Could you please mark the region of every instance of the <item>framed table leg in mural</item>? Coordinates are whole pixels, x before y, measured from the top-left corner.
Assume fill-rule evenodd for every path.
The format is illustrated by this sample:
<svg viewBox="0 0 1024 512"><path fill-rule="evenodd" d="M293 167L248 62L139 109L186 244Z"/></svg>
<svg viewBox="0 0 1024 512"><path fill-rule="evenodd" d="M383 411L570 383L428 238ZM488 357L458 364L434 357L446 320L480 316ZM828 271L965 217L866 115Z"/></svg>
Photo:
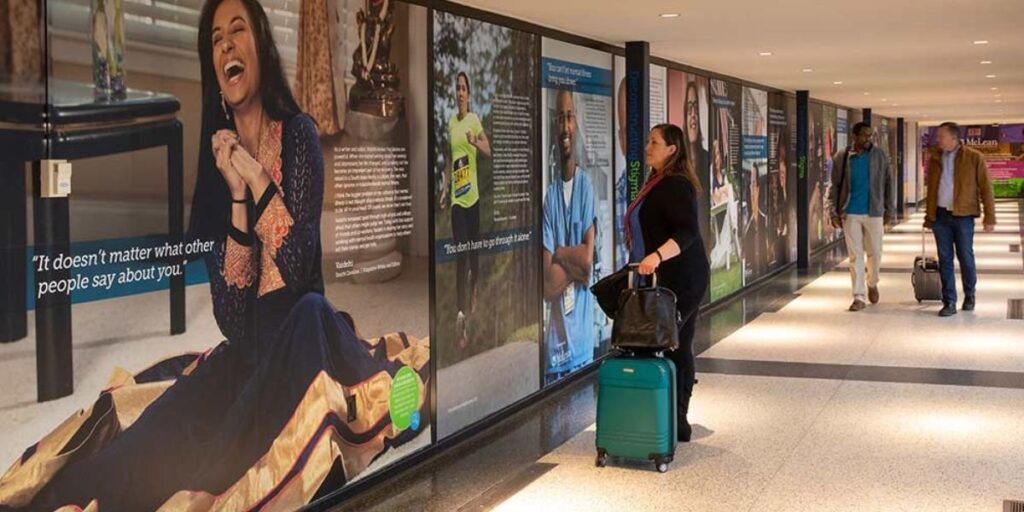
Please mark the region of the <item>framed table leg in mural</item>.
<svg viewBox="0 0 1024 512"><path fill-rule="evenodd" d="M19 161L4 165L5 173L17 171L28 161L33 161L33 256L51 259L71 256L70 197L44 197L41 185L43 159L73 161L161 147L167 148L167 179L168 243L174 245L184 241L184 177L182 151L182 123L175 117L180 105L176 98L166 95L132 90L124 99L112 101L95 98L89 86L58 81L51 89L49 110L52 123L44 144L34 152L21 148L17 154ZM37 352L37 397L40 402L61 398L74 392L72 352L72 298L70 293L40 294L35 304L35 328ZM172 335L186 332L184 273L169 277L169 299L170 331ZM35 282L66 282L74 276L70 269L49 267L36 269ZM11 235L10 248L23 252L26 243L24 232L19 236L19 226L6 222L5 236ZM26 282L25 265L13 265L8 271L15 283ZM17 140L14 132L25 133L22 128L3 129L9 140ZM4 309L7 316L24 315L27 308ZM15 201L13 207L24 213L24 194L19 194L21 201ZM22 331L5 328L5 340ZM13 175L4 178L5 182L18 183ZM23 296L26 292L24 285L15 290Z"/></svg>

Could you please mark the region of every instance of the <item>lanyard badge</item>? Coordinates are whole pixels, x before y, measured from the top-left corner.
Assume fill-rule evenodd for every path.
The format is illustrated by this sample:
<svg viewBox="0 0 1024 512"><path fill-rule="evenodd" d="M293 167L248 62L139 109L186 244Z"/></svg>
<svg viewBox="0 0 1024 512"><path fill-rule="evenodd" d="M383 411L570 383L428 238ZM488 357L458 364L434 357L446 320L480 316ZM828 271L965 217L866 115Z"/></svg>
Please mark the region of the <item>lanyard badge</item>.
<svg viewBox="0 0 1024 512"><path fill-rule="evenodd" d="M562 294L562 306L563 316L568 316L574 311L575 305L576 283L571 281ZM563 197L559 198L562 206L564 226L564 235L563 244L566 248L571 246L570 232L571 228L571 210L565 206L563 191ZM575 191L573 186L570 198L570 207L573 203L573 198ZM565 182L562 180L562 187L565 187ZM575 186L575 178L573 183Z"/></svg>

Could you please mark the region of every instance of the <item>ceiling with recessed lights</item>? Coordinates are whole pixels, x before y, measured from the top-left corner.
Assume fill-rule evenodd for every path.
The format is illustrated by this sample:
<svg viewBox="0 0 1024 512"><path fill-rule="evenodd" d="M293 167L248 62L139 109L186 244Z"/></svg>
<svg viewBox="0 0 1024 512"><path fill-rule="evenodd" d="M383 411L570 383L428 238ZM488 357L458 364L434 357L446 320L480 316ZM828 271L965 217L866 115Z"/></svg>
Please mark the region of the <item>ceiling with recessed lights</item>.
<svg viewBox="0 0 1024 512"><path fill-rule="evenodd" d="M516 0L461 0L465 4L618 45L631 40L648 40L656 56L786 90L809 89L813 97L857 108L869 107L881 115L918 120L926 124L950 120L962 122L1024 122L1024 0L771 0L667 1L624 2L607 0Z"/></svg>

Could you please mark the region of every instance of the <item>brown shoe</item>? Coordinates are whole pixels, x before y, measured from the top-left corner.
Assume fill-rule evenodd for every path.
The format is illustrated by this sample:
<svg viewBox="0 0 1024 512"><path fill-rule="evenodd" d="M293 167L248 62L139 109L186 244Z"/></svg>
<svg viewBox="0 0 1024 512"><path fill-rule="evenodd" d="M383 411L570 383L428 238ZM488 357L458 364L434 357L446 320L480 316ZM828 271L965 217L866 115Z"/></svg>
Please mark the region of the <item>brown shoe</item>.
<svg viewBox="0 0 1024 512"><path fill-rule="evenodd" d="M862 300L857 299L853 302L849 308L849 311L853 312L857 312L865 309L866 305Z"/></svg>
<svg viewBox="0 0 1024 512"><path fill-rule="evenodd" d="M869 287L868 292L868 297L871 304L876 304L880 301L879 290L877 287Z"/></svg>

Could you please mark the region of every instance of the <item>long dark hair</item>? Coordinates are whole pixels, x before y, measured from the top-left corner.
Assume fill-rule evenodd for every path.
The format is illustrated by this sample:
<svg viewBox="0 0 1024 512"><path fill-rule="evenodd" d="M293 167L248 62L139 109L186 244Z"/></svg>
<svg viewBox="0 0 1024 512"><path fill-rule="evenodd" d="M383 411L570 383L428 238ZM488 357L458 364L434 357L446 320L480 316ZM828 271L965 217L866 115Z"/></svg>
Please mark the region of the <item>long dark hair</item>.
<svg viewBox="0 0 1024 512"><path fill-rule="evenodd" d="M686 93L684 97L684 106L688 105L689 92L692 90L698 103L695 107L697 111L698 120L697 133L697 139L694 143L694 147L689 149L695 150L700 147L703 147L704 136L700 128L700 109L699 105L700 99L700 94L697 82L695 81L689 81L687 85ZM684 112L684 117L683 121L684 125L688 125L689 109L688 107ZM689 141L688 136L685 140Z"/></svg>
<svg viewBox="0 0 1024 512"><path fill-rule="evenodd" d="M192 207L189 232L190 238L219 239L225 234L230 221L231 203L230 191L216 166L211 141L213 134L222 129L236 130L233 116L228 116L224 111L213 61L213 48L212 35L214 14L224 0L206 0L200 15L197 45L201 72L202 98L202 122L199 145L198 172ZM259 60L261 105L268 117L278 121L286 121L299 113L300 109L286 80L281 61L272 33L272 28L264 10L257 0L239 0L248 13Z"/></svg>
<svg viewBox="0 0 1024 512"><path fill-rule="evenodd" d="M688 145L683 130L675 124L667 123L655 126L651 131L659 131L667 146L676 146L677 150L661 170L667 176L682 176L686 178L698 193L703 191L688 150Z"/></svg>
<svg viewBox="0 0 1024 512"><path fill-rule="evenodd" d="M458 71L456 79L456 84L459 78L461 78L466 82L467 98L471 98L471 85L470 80L466 72L462 71Z"/></svg>
<svg viewBox="0 0 1024 512"><path fill-rule="evenodd" d="M458 71L456 78L456 117L458 114L460 107L457 94L457 85L460 78L464 80L466 84L467 96L467 114L471 112L472 100L472 92L471 83L467 73L463 71Z"/></svg>

